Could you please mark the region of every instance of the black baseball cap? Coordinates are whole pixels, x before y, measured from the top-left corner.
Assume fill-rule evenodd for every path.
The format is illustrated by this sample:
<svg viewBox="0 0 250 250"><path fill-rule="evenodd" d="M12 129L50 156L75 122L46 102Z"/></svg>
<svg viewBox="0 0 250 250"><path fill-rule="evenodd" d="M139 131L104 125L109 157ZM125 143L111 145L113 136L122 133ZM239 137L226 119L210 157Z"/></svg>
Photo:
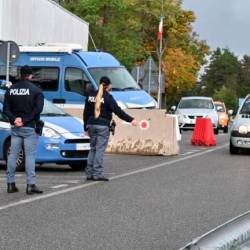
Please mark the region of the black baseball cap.
<svg viewBox="0 0 250 250"><path fill-rule="evenodd" d="M20 70L21 76L31 75L32 73L32 68L30 66L26 65L25 65L23 66L22 66Z"/></svg>
<svg viewBox="0 0 250 250"><path fill-rule="evenodd" d="M104 76L100 78L100 84L104 84L102 85L107 86L111 84L111 82L109 78L105 76Z"/></svg>

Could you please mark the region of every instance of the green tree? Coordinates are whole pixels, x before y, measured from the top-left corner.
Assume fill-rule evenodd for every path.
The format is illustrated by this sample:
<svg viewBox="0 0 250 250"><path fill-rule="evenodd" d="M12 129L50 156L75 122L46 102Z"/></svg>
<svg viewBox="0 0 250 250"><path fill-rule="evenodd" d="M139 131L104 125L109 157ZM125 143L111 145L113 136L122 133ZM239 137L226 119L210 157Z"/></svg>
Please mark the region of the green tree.
<svg viewBox="0 0 250 250"><path fill-rule="evenodd" d="M77 15L90 23L90 32L96 45L96 47L102 51L109 51L122 61L121 62L131 69L134 63L141 55L142 40L143 38L140 34L140 27L132 15L128 3L123 0L78 0L70 3L61 2L64 6ZM89 50L95 49L93 43L89 42Z"/></svg>
<svg viewBox="0 0 250 250"><path fill-rule="evenodd" d="M235 111L237 110L238 102L238 98L236 92L232 89L225 87L227 86L222 86L219 90L215 90L215 93L213 94L213 98L216 102L216 100L223 101L228 109L233 109Z"/></svg>
<svg viewBox="0 0 250 250"><path fill-rule="evenodd" d="M237 95L237 88L240 82L241 66L240 62L239 62L237 57L228 49L221 49L219 48L213 52L211 57L211 61L208 67L206 68L205 73L202 78L201 82L205 89L205 94L211 96L217 91L221 89L223 85L224 86L233 90Z"/></svg>
<svg viewBox="0 0 250 250"><path fill-rule="evenodd" d="M249 55L245 55L241 61L241 72L239 85L237 89L237 93L239 97L244 97L248 94L250 93L250 57Z"/></svg>

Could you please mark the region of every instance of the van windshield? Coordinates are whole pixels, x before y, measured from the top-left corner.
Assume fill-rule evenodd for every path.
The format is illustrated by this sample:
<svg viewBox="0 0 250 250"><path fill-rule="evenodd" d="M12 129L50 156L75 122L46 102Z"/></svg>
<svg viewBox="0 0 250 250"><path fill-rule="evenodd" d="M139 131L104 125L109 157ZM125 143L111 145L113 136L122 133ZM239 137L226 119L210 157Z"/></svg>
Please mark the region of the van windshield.
<svg viewBox="0 0 250 250"><path fill-rule="evenodd" d="M245 101L240 111L240 114L250 114L250 97L248 97Z"/></svg>
<svg viewBox="0 0 250 250"><path fill-rule="evenodd" d="M205 99L182 99L180 103L178 108L183 109L213 109L214 107L213 102L211 100Z"/></svg>
<svg viewBox="0 0 250 250"><path fill-rule="evenodd" d="M44 105L43 110L41 114L41 116L68 116L68 114L66 113L61 109L55 105L51 103L51 102L45 99L44 101Z"/></svg>
<svg viewBox="0 0 250 250"><path fill-rule="evenodd" d="M102 76L106 76L110 78L111 82L111 90L116 91L135 90L140 90L140 88L136 82L126 69L122 67L115 67L111 68L105 67L107 68L90 68L89 71L92 77L93 77L97 84L98 84L100 79Z"/></svg>

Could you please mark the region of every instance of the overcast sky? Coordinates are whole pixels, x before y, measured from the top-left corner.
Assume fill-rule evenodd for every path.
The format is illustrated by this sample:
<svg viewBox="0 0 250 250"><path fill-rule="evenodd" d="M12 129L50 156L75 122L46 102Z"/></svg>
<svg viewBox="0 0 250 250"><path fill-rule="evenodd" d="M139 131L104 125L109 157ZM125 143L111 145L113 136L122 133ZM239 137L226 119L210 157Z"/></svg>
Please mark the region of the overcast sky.
<svg viewBox="0 0 250 250"><path fill-rule="evenodd" d="M227 47L237 55L250 54L250 0L183 0L183 5L185 9L189 9L194 11L197 19L194 25L194 29L199 35L200 39L206 40L209 46L213 49L219 47L223 48Z"/></svg>

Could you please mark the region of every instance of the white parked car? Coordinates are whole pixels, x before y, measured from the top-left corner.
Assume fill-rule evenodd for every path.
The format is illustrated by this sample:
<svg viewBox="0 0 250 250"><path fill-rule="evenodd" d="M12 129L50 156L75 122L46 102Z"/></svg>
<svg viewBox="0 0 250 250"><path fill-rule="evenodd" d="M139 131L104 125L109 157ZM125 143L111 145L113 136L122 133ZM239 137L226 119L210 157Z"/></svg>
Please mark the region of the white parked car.
<svg viewBox="0 0 250 250"><path fill-rule="evenodd" d="M173 105L172 109L175 109L175 114L178 115L178 119L180 130L190 130L194 129L196 118L204 118L209 117L211 120L214 130L215 134L218 134L218 116L212 97L206 97L192 96L188 97L182 97L176 109Z"/></svg>
<svg viewBox="0 0 250 250"><path fill-rule="evenodd" d="M232 154L236 154L240 151L239 150L244 148L246 149L250 149L250 95L249 93L241 104L238 110L230 131L230 153Z"/></svg>

